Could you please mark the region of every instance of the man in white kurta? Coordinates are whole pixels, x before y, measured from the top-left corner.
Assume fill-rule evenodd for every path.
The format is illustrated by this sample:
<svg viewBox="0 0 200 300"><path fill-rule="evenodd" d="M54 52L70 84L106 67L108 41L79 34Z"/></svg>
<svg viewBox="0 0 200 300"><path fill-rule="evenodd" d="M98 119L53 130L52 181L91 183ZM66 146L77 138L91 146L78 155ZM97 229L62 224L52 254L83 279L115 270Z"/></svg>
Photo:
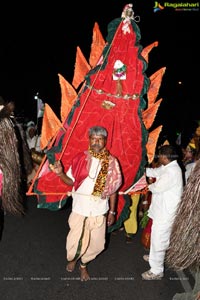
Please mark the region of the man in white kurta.
<svg viewBox="0 0 200 300"><path fill-rule="evenodd" d="M149 189L152 193L152 200L149 208L148 215L153 221L152 225L150 251L148 258L145 255L144 259L149 261L150 270L143 273L142 276L144 280L161 279L164 275L164 266L165 252L169 245L169 240L172 226L178 205L181 199L183 187L183 180L182 171L176 159L177 157L175 150L171 145L164 145L159 150L159 161L162 165L157 168L146 168L146 176L151 177L156 179L156 181L148 186Z"/></svg>

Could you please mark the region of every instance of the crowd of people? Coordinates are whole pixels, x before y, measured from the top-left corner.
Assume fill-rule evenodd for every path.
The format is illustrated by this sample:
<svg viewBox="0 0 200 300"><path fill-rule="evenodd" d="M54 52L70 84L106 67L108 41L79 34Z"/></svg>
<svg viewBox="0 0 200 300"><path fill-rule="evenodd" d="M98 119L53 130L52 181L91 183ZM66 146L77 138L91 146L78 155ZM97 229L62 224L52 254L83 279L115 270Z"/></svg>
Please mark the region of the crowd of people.
<svg viewBox="0 0 200 300"><path fill-rule="evenodd" d="M178 269L192 268L195 274L196 282L190 298L181 298L177 294L173 299L200 299L199 286L199 262L200 258L199 229L199 210L200 206L199 195L200 165L199 161L200 155L200 137L197 130L185 148L182 149L181 167L175 145L161 145L158 149L157 156L158 164L153 167L146 167L145 172L148 184L148 192L151 196L149 201L137 195L137 200L147 204L146 209L148 220L151 221L148 246L149 254L144 255L144 260L149 264L150 269L141 274L143 280L157 280L164 277L164 267L166 263L173 268ZM83 152L75 156L69 169L65 172L61 161L57 161L48 167L66 184L72 186L72 211L68 219L70 229L66 239L67 264L65 269L69 272L73 272L79 259L80 278L83 282L89 280L88 264L93 260L105 249L106 237L106 227L114 225L117 206L117 193L122 183L122 173L118 159L111 154L106 147L108 133L105 127L95 126L88 129L89 147ZM40 152L40 137L37 133L37 127L33 121L29 121L24 129L16 120L14 114L15 106L13 102L6 102L0 97L0 146L1 150L0 159L0 196L1 204L1 232L3 227L2 217L6 212L16 215L24 215L23 197L25 196L27 186L34 175L32 174L34 167L37 163L33 161L33 152ZM137 214L134 220L138 226L139 219ZM22 186L26 180L26 189Z"/></svg>

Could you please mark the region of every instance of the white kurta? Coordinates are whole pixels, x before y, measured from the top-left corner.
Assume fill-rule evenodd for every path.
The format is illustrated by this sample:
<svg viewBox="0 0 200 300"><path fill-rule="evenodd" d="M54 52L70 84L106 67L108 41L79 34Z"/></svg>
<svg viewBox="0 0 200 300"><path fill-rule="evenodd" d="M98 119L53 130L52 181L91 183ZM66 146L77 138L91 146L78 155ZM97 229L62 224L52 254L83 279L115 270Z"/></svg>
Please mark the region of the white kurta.
<svg viewBox="0 0 200 300"><path fill-rule="evenodd" d="M151 203L148 214L150 218L160 223L165 223L172 222L174 218L177 206L181 198L183 187L182 171L176 160L175 160L164 166L163 165L158 168L147 168L146 173L147 177L152 177L157 178L155 182L149 185L149 189L152 193L152 198Z"/></svg>
<svg viewBox="0 0 200 300"><path fill-rule="evenodd" d="M99 159L92 157L92 162L90 167L89 176L85 178L81 185L80 185L76 191L72 190L72 196L73 200L72 205L72 211L80 215L85 216L96 216L103 215L107 212L109 208L108 197L105 199L101 199L101 197L96 197L92 195L92 194L97 177L101 168L101 164ZM68 169L67 175L74 180L73 176L72 175L71 168Z"/></svg>
<svg viewBox="0 0 200 300"><path fill-rule="evenodd" d="M163 273L164 269L164 263L165 253L169 245L169 242L171 231L172 226L178 205L181 199L183 188L183 184L182 171L176 160L175 160L164 166L157 168L147 168L146 173L147 177L152 177L157 178L155 182L149 185L149 189L152 193L152 198L148 213L149 217L153 219L153 222L151 230L151 241L149 257L150 271L155 274Z"/></svg>

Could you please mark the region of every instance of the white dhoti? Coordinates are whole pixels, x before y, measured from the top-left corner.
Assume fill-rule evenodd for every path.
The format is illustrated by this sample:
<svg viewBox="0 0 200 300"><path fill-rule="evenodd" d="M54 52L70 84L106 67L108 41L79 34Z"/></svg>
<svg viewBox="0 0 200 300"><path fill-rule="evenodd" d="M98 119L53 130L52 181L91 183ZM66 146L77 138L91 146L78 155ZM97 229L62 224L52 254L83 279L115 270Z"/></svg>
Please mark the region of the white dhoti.
<svg viewBox="0 0 200 300"><path fill-rule="evenodd" d="M69 217L68 223L69 223L70 230L67 236L66 240L67 260L69 261L76 260L80 258L82 264L86 264L92 260L100 253L104 250L105 246L106 219L105 215L97 216L90 216L88 217L82 216L76 213L72 212Z"/></svg>

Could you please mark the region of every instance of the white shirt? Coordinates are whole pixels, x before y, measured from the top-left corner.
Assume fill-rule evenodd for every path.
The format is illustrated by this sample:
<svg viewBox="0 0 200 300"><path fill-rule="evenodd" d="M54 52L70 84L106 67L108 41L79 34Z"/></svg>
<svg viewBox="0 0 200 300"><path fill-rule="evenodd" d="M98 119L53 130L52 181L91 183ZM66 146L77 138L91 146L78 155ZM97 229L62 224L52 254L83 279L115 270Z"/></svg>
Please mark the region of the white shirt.
<svg viewBox="0 0 200 300"><path fill-rule="evenodd" d="M183 189L183 184L182 171L176 160L175 160L164 166L164 164L158 168L147 168L146 173L147 177L152 177L157 178L155 182L149 185L149 189L152 193L152 198L148 213L148 216L154 220L161 223L172 222L175 216L178 204L180 202Z"/></svg>
<svg viewBox="0 0 200 300"><path fill-rule="evenodd" d="M97 216L105 214L108 210L109 209L108 198L104 199L102 199L99 197L93 196L92 194L97 177L101 168L100 160L96 158L92 157L91 168L90 166L89 176L85 178L85 179L75 192L73 187L72 192L72 196L73 200L72 205L72 211L84 216ZM71 167L70 167L66 174L72 179L74 180L72 173Z"/></svg>
<svg viewBox="0 0 200 300"><path fill-rule="evenodd" d="M197 162L192 162L188 164L185 166L186 171L185 172L185 178L186 184L191 173L195 166L195 163Z"/></svg>
<svg viewBox="0 0 200 300"><path fill-rule="evenodd" d="M41 137L37 135L36 134L33 138L27 137L27 142L29 149L30 149L34 148L36 151L41 152L40 143L40 141Z"/></svg>

